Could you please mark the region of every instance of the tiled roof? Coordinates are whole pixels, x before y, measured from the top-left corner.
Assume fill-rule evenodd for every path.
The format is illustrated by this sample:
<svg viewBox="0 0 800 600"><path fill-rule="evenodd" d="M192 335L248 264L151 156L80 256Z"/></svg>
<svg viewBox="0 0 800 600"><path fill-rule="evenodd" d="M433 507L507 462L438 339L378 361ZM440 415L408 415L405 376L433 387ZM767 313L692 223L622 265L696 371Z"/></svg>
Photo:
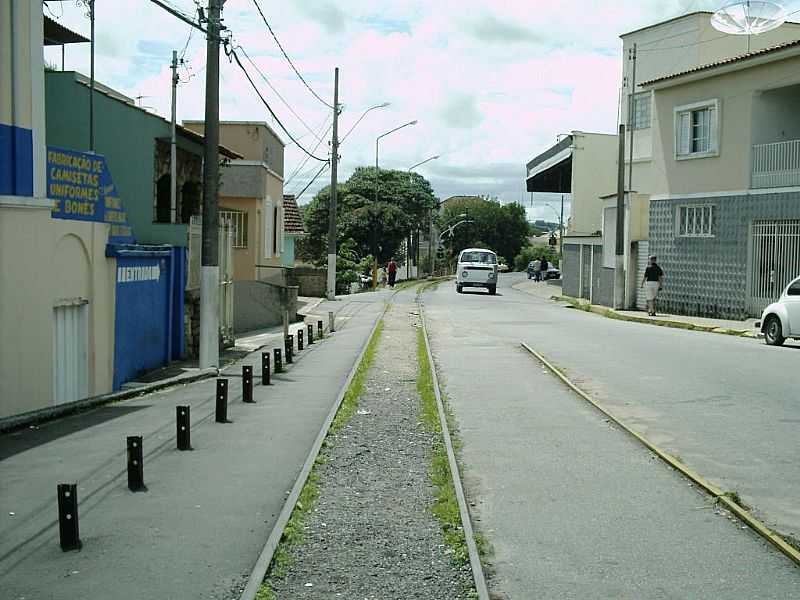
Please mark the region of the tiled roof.
<svg viewBox="0 0 800 600"><path fill-rule="evenodd" d="M701 72L725 65L744 61L756 57L761 56L794 47L800 46L800 40L793 40L773 46L728 58L696 67L683 71L660 77L643 82L641 85L645 86L681 77L689 74Z"/></svg>
<svg viewBox="0 0 800 600"><path fill-rule="evenodd" d="M290 235L305 235L305 231L301 214L294 195L283 195L283 202L284 226L284 233Z"/></svg>

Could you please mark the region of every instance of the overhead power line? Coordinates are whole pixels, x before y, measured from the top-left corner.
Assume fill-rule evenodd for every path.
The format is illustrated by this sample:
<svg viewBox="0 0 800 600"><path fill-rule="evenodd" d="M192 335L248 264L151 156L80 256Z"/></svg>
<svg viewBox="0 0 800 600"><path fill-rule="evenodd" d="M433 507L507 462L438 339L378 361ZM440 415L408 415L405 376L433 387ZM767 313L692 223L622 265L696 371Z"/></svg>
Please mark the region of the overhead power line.
<svg viewBox="0 0 800 600"><path fill-rule="evenodd" d="M310 158L307 155L302 162L297 166L288 178L284 183L284 186L288 186L291 182L303 168ZM317 151L322 142L325 137L320 137L319 140L311 152L313 153ZM330 131L332 127L332 123L328 125L328 126L323 136L327 136ZM327 120L323 123L323 127L327 124Z"/></svg>
<svg viewBox="0 0 800 600"><path fill-rule="evenodd" d="M284 49L278 38L271 27L264 14L257 0L252 0L252 1L269 31L283 55L298 77L309 91L322 103L329 108L333 110L333 106L320 97L306 81L300 73Z"/></svg>
<svg viewBox="0 0 800 600"><path fill-rule="evenodd" d="M295 200L298 200L318 178L329 166L329 163L325 163L320 169L311 181L296 195Z"/></svg>
<svg viewBox="0 0 800 600"><path fill-rule="evenodd" d="M238 46L237 49L241 51L252 66L265 82L297 120L306 128L306 130L318 140L322 139L319 136L293 108L273 85L270 81L253 60L242 46Z"/></svg>
<svg viewBox="0 0 800 600"><path fill-rule="evenodd" d="M207 30L189 16L172 6L161 0L150 0L150 2L165 10L174 16L195 28L207 34Z"/></svg>
<svg viewBox="0 0 800 600"><path fill-rule="evenodd" d="M241 62L235 49L231 49L227 52L235 61L245 75L251 86L258 96L261 101L281 128L292 141L304 152L311 158L321 162L328 162L328 159L316 156L299 143L296 139L283 124L259 90L249 73Z"/></svg>

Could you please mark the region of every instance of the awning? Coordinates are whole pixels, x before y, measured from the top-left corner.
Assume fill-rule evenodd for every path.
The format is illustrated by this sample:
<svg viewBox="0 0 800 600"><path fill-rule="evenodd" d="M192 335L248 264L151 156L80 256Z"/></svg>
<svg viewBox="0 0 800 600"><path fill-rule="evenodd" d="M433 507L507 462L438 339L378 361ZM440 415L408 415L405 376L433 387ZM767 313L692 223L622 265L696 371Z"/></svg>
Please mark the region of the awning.
<svg viewBox="0 0 800 600"><path fill-rule="evenodd" d="M61 45L75 43L85 43L91 40L65 27L55 20L44 15L43 33L44 45L48 46L55 45Z"/></svg>
<svg viewBox="0 0 800 600"><path fill-rule="evenodd" d="M535 158L527 164L526 190L529 192L571 193L573 141L572 136L567 136L566 138Z"/></svg>

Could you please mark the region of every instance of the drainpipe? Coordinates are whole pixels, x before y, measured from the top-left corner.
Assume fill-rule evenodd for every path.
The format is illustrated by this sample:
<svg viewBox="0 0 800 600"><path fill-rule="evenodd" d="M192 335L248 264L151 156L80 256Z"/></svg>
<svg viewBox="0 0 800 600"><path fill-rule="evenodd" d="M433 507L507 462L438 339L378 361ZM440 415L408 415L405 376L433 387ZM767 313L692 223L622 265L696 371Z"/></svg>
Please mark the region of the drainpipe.
<svg viewBox="0 0 800 600"><path fill-rule="evenodd" d="M170 252L169 271L168 307L167 330L167 363L171 362L172 358L174 323L174 292L175 276L176 254L176 248L172 247Z"/></svg>

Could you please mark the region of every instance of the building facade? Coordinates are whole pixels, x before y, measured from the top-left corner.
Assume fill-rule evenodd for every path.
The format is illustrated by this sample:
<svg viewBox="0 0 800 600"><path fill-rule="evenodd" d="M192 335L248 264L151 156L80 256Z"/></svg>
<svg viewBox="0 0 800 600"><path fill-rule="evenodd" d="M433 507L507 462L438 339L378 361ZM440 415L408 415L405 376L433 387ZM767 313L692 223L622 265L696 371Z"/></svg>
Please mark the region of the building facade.
<svg viewBox="0 0 800 600"><path fill-rule="evenodd" d="M658 174L655 193L650 200L650 250L657 255L668 277L663 299L666 311L735 319L758 315L766 305L778 298L787 283L800 273L800 115L800 42L790 42L644 82L654 96L654 161Z"/></svg>

